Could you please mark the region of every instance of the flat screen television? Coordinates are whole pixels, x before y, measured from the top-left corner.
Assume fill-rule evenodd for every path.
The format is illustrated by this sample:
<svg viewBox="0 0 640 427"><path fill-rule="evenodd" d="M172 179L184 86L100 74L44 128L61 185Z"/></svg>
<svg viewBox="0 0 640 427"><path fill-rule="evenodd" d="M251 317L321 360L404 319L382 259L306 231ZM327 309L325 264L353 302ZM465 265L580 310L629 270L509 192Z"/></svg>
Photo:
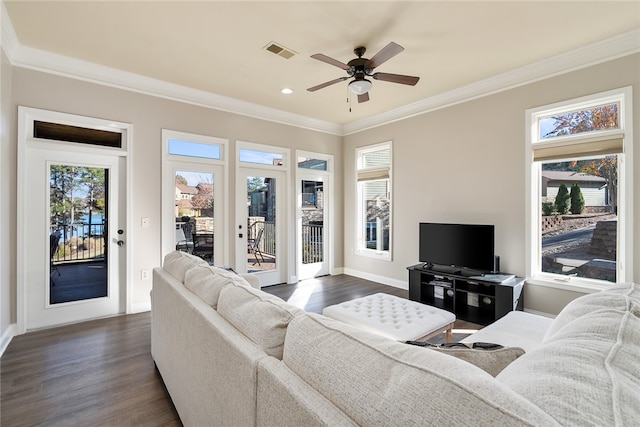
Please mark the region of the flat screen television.
<svg viewBox="0 0 640 427"><path fill-rule="evenodd" d="M428 264L447 266L490 272L494 270L494 259L495 229L494 225L433 223L419 223L419 261Z"/></svg>

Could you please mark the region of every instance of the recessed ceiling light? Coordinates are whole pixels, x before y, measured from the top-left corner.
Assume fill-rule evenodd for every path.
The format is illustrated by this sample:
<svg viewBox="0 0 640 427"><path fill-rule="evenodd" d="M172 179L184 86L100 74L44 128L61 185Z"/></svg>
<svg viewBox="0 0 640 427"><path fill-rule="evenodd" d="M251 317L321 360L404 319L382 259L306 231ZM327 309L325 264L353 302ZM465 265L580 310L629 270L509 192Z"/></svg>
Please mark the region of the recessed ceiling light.
<svg viewBox="0 0 640 427"><path fill-rule="evenodd" d="M281 91L281 93L286 94L292 94L293 92L293 90L289 88L283 88Z"/></svg>

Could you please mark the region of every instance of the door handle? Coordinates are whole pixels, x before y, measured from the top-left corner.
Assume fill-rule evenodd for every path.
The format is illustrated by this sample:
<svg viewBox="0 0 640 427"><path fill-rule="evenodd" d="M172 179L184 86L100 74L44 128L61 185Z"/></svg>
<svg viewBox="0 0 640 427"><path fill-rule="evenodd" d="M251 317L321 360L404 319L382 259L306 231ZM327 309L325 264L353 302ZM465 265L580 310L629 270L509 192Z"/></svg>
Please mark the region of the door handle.
<svg viewBox="0 0 640 427"><path fill-rule="evenodd" d="M124 241L122 240L117 240L117 242L116 242L118 246L122 247L124 245Z"/></svg>

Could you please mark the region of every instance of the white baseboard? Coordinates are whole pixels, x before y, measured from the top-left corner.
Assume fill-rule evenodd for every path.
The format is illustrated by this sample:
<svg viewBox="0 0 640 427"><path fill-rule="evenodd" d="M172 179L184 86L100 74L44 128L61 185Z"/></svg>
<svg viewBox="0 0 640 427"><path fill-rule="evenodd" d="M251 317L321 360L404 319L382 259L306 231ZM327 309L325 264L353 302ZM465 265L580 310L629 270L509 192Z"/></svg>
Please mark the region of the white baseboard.
<svg viewBox="0 0 640 427"><path fill-rule="evenodd" d="M145 301L147 302L142 302L133 304L132 303L130 312L127 314L134 314L136 313L147 312L151 310L151 302L149 301Z"/></svg>
<svg viewBox="0 0 640 427"><path fill-rule="evenodd" d="M408 290L408 281L399 280L360 271L347 268L344 268L342 273L363 279L372 281L380 283L402 289Z"/></svg>
<svg viewBox="0 0 640 427"><path fill-rule="evenodd" d="M10 324L7 328L3 333L1 338L0 339L0 358L4 353L4 352L10 343L12 339L16 334L17 326L16 324Z"/></svg>
<svg viewBox="0 0 640 427"><path fill-rule="evenodd" d="M345 274L344 272L344 268L340 267L342 268L334 268L331 273L331 275L336 275Z"/></svg>

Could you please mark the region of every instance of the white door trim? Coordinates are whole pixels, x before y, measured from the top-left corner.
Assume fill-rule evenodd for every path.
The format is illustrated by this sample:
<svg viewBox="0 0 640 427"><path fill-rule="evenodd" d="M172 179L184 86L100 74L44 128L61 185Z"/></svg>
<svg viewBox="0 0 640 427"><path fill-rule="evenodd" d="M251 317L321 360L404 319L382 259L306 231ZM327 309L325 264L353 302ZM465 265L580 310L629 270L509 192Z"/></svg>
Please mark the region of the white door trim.
<svg viewBox="0 0 640 427"><path fill-rule="evenodd" d="M126 190L130 187L131 169L132 162L129 150L133 135L133 126L130 124L83 116L19 106L18 111L17 193L17 241L16 256L17 260L16 321L16 334L22 334L26 332L27 306L25 283L26 249L23 244L26 233L26 219L25 197L20 196L25 193L26 178L29 171L29 165L25 164L27 147L46 147L50 149L55 147L64 150L73 148L75 153L100 154L124 158L126 164L124 182L124 191L125 215L122 221L125 232L123 237L126 242L131 242L130 236L131 212L125 206L131 206L131 192ZM33 130L33 124L36 120L95 129L121 132L123 136L123 148L100 147L59 141L52 141L44 142L34 139ZM131 312L131 282L130 277L131 259L131 252L125 246L124 265L119 267L124 269L125 286L121 286L120 299L120 305L126 313Z"/></svg>

